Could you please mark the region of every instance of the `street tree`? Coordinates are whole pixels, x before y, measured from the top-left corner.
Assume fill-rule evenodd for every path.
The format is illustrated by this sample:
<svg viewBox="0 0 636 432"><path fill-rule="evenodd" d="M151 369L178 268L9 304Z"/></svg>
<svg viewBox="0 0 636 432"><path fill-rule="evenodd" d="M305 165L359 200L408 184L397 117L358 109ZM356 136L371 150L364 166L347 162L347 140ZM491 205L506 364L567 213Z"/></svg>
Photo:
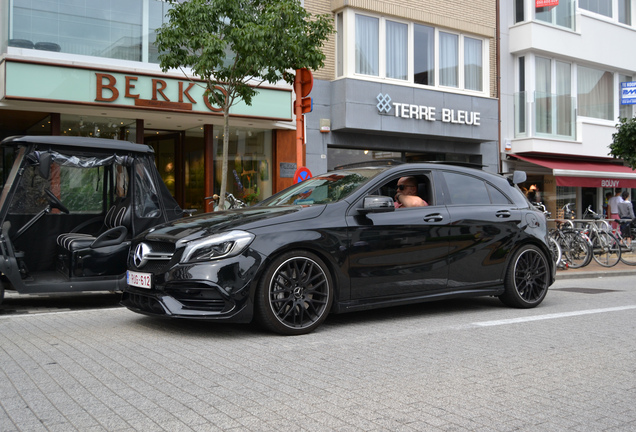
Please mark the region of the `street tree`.
<svg viewBox="0 0 636 432"><path fill-rule="evenodd" d="M617 130L612 136L613 141L610 145L610 153L613 157L623 159L632 169L636 169L636 118L620 118L619 122L616 126Z"/></svg>
<svg viewBox="0 0 636 432"><path fill-rule="evenodd" d="M169 0L173 7L167 12L168 20L157 32L156 45L159 52L160 67L165 72L171 69L181 69L185 74L199 77L205 87L205 94L212 105L220 108L224 121L223 132L222 174L219 207L223 209L227 184L229 134L229 119L231 107L241 101L250 106L260 84L285 81L292 85L294 80L294 70L302 68L316 70L324 66L325 55L321 49L333 31L332 18L328 15L310 15L297 0L193 0L185 1Z"/></svg>

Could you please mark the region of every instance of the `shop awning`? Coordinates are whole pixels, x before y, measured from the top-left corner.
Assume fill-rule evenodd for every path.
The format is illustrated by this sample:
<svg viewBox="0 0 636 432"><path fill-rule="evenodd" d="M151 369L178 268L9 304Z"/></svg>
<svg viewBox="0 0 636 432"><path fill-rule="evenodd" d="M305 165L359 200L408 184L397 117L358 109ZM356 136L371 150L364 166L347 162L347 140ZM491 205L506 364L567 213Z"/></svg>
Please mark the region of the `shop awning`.
<svg viewBox="0 0 636 432"><path fill-rule="evenodd" d="M527 162L551 169L556 180L557 186L584 187L630 188L636 188L636 172L628 167L608 162L594 162L524 156L515 154L514 157Z"/></svg>

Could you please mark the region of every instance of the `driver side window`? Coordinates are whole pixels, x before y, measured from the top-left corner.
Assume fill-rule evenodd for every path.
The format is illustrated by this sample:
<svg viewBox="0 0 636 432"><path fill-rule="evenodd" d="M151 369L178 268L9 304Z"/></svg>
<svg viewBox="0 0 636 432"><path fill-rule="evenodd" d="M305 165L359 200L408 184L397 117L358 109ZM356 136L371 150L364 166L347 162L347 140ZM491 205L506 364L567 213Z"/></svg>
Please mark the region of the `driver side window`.
<svg viewBox="0 0 636 432"><path fill-rule="evenodd" d="M394 178L380 187L377 192L378 195L392 197L394 200L398 192L405 193L398 188L398 181L403 177L411 177L415 180L412 180L416 188L409 192L418 196L427 203L428 206L434 205L434 199L433 188L430 173L420 173L412 175L404 176Z"/></svg>

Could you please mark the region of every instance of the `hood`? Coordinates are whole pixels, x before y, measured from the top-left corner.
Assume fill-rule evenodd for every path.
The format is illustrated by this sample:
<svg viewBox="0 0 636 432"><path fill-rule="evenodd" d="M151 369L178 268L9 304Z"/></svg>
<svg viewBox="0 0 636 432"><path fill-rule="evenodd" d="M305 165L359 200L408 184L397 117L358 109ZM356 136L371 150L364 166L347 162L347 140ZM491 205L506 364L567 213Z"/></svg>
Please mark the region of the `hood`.
<svg viewBox="0 0 636 432"><path fill-rule="evenodd" d="M159 241L175 243L179 240L187 238L191 240L230 230L238 229L247 231L253 229L275 224L279 225L283 223L315 218L324 211L325 205L316 205L312 206L304 206L254 207L209 213L193 217L182 218L150 229L140 235L148 241Z"/></svg>

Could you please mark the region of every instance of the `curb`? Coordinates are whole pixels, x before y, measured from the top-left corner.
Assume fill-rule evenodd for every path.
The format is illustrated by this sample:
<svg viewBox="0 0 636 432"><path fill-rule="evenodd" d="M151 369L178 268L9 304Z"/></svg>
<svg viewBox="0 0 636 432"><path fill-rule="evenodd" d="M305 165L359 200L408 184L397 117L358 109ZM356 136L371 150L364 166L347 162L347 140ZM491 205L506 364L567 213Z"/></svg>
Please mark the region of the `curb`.
<svg viewBox="0 0 636 432"><path fill-rule="evenodd" d="M596 271L585 271L561 270L557 271L556 276L556 280L576 279L587 278L599 278L606 277L625 276L636 275L636 269L611 269L606 270Z"/></svg>

